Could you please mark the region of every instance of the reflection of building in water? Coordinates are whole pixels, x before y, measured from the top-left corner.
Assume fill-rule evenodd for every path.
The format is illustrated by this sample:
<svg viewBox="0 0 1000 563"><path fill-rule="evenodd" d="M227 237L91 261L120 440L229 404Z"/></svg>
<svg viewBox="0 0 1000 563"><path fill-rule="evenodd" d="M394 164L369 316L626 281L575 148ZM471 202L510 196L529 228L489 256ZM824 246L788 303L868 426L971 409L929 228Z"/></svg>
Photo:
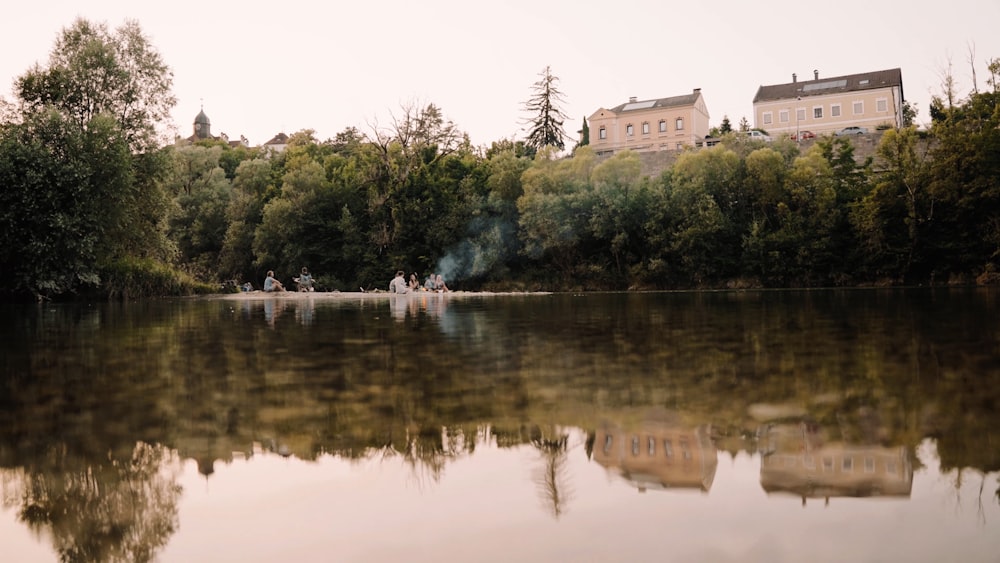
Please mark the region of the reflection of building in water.
<svg viewBox="0 0 1000 563"><path fill-rule="evenodd" d="M802 497L803 503L809 498L852 497L864 497L881 495L910 497L912 482L912 468L906 447L885 447L878 445L851 445L838 442L825 443L816 425L803 424L769 425L759 432L761 453L761 486L767 492L783 492Z"/></svg>
<svg viewBox="0 0 1000 563"><path fill-rule="evenodd" d="M713 482L717 465L717 453L710 437L710 426L705 425L689 428L659 420L648 420L632 431L608 424L596 431L593 448L593 459L610 471L614 471L633 484L642 492L649 488L661 489L670 488L695 488L708 492Z"/></svg>

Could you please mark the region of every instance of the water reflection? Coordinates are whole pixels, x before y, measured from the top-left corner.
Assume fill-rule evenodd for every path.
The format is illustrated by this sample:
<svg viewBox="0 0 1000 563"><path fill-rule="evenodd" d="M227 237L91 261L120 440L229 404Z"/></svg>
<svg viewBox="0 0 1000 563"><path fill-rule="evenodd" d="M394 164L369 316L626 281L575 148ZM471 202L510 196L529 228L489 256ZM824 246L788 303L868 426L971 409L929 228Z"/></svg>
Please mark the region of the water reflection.
<svg viewBox="0 0 1000 563"><path fill-rule="evenodd" d="M743 510L779 505L781 496L825 500L875 495L919 503L914 483L927 460L920 450L931 440L934 461L956 492L976 477L982 490L975 505L987 527L999 521L1000 331L995 293L987 291L920 291L516 296L281 296L218 301L184 300L121 305L6 307L0 334L0 463L5 505L30 530L45 530L61 559L138 560L154 558L184 526L177 469L188 459L207 484L226 478L235 468L273 458L314 465L330 459L366 469L400 463L424 491L448 488L453 471L490 472L491 464L510 464L532 496L533 511L562 526L579 529L598 490L588 476L592 469L611 476L610 504L638 496L671 499L692 491L710 507L745 481L732 467L748 470L760 497L745 488ZM474 505L497 506L513 493L485 480ZM357 502L383 504L381 487L371 486ZM901 531L890 523L879 523L886 535ZM651 489L664 490L660 495L628 494Z"/></svg>
<svg viewBox="0 0 1000 563"><path fill-rule="evenodd" d="M177 505L182 489L175 483L179 466L173 453L161 446L137 443L130 457L88 461L76 458L64 449L47 451L38 464L14 469L0 469L2 477L3 508L15 508L18 519L40 537L49 537L60 559L64 561L151 561L179 526Z"/></svg>
<svg viewBox="0 0 1000 563"><path fill-rule="evenodd" d="M718 463L716 446L712 443L710 425L694 425L684 424L678 415L654 410L636 428L626 428L608 423L599 427L595 433L593 459L610 471L614 471L643 493L648 489L693 488L706 492L710 491Z"/></svg>
<svg viewBox="0 0 1000 563"><path fill-rule="evenodd" d="M810 421L800 421L793 423L769 424L760 429L761 470L760 475L761 484L765 491L787 493L801 497L803 505L809 499L823 498L828 504L831 497L852 497L887 496L910 497L913 473L908 450L902 445L891 447L874 444L850 444L830 439L829 431Z"/></svg>

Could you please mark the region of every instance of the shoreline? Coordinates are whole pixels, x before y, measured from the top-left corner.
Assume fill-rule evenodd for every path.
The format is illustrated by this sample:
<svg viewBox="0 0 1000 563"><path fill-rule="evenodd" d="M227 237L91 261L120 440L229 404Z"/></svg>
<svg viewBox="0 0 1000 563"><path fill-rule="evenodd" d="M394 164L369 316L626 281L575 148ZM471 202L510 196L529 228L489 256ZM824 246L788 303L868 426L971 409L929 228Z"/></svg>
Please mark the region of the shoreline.
<svg viewBox="0 0 1000 563"><path fill-rule="evenodd" d="M392 293L382 290L377 290L362 292L298 292L294 291L274 292L265 292L260 289L255 291L226 294L203 295L199 298L241 301L253 301L269 299L296 300L310 299L323 301L334 300L355 300L420 297L462 298L471 297L512 296L531 296L550 295L552 292L481 292L453 291L443 292L419 291L404 293Z"/></svg>

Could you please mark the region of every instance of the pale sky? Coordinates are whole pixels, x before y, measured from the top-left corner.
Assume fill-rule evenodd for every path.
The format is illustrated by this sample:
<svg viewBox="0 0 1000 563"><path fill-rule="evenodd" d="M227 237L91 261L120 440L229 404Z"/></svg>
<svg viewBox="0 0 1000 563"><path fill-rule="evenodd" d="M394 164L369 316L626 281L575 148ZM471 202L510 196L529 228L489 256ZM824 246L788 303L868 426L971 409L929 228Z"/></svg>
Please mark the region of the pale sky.
<svg viewBox="0 0 1000 563"><path fill-rule="evenodd" d="M784 0L718 0L712 3L639 0L619 3L582 0L494 0L488 3L454 0L307 3L248 0L229 2L175 0L166 2L37 0L21 1L4 9L4 33L0 34L0 95L10 100L12 82L37 62L45 64L59 31L79 16L114 27L135 18L174 74L174 125L181 136L191 135L193 119L203 105L215 135L246 136L254 146L265 142L277 133L313 129L322 141L352 126L369 133L373 124L385 125L407 105L435 104L479 147L504 138L524 138L525 104L541 71L549 65L564 96L565 130L575 140L585 116L627 102L631 95L641 100L682 95L701 87L714 127L727 115L735 126L744 115L752 122L752 100L759 86L811 79L817 69L821 78L901 67L905 99L918 107L918 122L928 122L930 95L941 93L941 78L950 63L961 96L972 90L971 48L980 89L986 88L986 60L1000 56L1000 0L953 0L949 2L846 0L825 3Z"/></svg>

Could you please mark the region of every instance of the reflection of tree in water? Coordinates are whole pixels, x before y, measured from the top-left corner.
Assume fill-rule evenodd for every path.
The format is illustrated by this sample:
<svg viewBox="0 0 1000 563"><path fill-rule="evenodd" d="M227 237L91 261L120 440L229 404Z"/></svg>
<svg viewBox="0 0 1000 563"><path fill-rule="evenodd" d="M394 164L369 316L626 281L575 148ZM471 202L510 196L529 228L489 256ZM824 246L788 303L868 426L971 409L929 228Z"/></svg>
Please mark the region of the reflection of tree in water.
<svg viewBox="0 0 1000 563"><path fill-rule="evenodd" d="M530 430L530 443L541 453L542 465L534 471L534 479L540 493L544 507L557 519L564 513L566 505L572 496L566 473L568 465L567 460L567 451L568 435L557 428L552 428L545 432L537 426L533 426Z"/></svg>
<svg viewBox="0 0 1000 563"><path fill-rule="evenodd" d="M387 458L400 456L411 469L416 477L422 481L425 475L430 481L439 482L447 463L463 455L470 455L474 452L477 440L483 437L485 430L479 427L465 428L458 426L437 426L429 425L408 430L401 444L391 440L381 447L373 449L370 453L377 457Z"/></svg>
<svg viewBox="0 0 1000 563"><path fill-rule="evenodd" d="M174 482L176 475L163 470L170 466L177 467L174 456L165 448L139 442L134 449L130 460L108 459L103 464L69 467L74 462L60 459L62 452L53 452L54 465L33 471L28 469L12 479L4 478L5 484L19 485L20 490L4 491L4 507L20 504L19 519L40 535L45 529L50 531L54 547L63 561L97 562L118 561L136 562L153 560L157 551L165 545L179 524L177 505L182 488Z"/></svg>

